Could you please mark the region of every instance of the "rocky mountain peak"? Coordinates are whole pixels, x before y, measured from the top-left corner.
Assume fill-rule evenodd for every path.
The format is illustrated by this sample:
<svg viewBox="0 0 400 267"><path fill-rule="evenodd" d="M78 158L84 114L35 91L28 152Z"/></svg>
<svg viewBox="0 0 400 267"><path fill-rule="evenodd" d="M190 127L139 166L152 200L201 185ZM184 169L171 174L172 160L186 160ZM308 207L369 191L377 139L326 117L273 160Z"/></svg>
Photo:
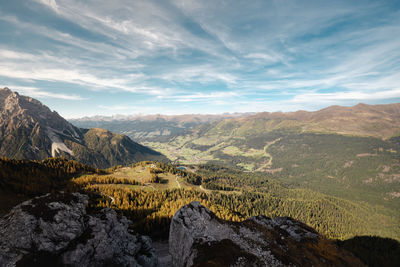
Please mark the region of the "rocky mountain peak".
<svg viewBox="0 0 400 267"><path fill-rule="evenodd" d="M43 104L39 101L33 98L26 96L21 95L16 92L14 92L7 88L3 88L0 92L0 101L1 113L4 117L8 116L12 118L13 117L29 117L33 120L50 127L54 127L59 130L63 127L70 128L71 125L56 112L50 110L47 106Z"/></svg>
<svg viewBox="0 0 400 267"><path fill-rule="evenodd" d="M9 94L13 92L7 87L3 87L5 88L0 88L0 98L5 98L3 97Z"/></svg>
<svg viewBox="0 0 400 267"><path fill-rule="evenodd" d="M7 87L3 87L5 88L0 88L0 97L4 97L4 95L7 95L12 93L12 91Z"/></svg>
<svg viewBox="0 0 400 267"><path fill-rule="evenodd" d="M280 217L272 219L264 216L253 217L239 223L229 222L221 220L212 212L197 202L193 202L179 209L172 219L169 238L169 250L172 257L174 266L308 266L364 266L360 260L348 252L339 248L332 242L319 235L316 231L302 223L290 218Z"/></svg>

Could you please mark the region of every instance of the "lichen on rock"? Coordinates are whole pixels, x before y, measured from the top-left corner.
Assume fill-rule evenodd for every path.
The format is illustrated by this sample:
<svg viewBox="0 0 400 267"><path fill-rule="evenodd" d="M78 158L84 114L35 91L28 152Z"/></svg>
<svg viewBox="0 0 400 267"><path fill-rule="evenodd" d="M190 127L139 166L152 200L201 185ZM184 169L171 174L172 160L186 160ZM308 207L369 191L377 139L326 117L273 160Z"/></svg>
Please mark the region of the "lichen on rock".
<svg viewBox="0 0 400 267"><path fill-rule="evenodd" d="M107 208L96 212L89 212L87 208L89 198L85 195L77 193L68 194L60 192L32 199L14 207L10 213L0 219L0 260L1 266L55 266L59 265L80 266L158 266L158 261L150 238L128 232L129 220L124 217L119 219L115 211Z"/></svg>

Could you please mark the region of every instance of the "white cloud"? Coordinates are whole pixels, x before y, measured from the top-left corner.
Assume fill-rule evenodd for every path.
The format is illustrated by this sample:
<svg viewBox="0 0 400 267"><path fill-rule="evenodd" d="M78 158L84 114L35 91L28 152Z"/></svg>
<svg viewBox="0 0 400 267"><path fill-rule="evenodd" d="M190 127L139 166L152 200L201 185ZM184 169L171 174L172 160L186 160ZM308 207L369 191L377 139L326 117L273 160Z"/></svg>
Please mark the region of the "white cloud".
<svg viewBox="0 0 400 267"><path fill-rule="evenodd" d="M116 41L127 50L133 49L141 55L151 56L155 50L159 52L167 47L175 52L188 48L202 50L215 56L223 56L218 53L218 50L214 43L206 39L200 38L188 31L181 25L180 21L171 10L164 9L157 2L149 1L130 1L118 0L110 2L106 1L101 2L97 1L93 2L87 1L83 2L71 0L64 0L58 4L57 14L75 23L76 23L90 31L102 34ZM122 12L121 6L124 7Z"/></svg>
<svg viewBox="0 0 400 267"><path fill-rule="evenodd" d="M279 57L275 55L271 55L266 53L251 53L247 55L245 55L245 58L256 59L260 59L267 62L274 63L279 61L280 59Z"/></svg>
<svg viewBox="0 0 400 267"><path fill-rule="evenodd" d="M290 102L301 103L317 102L324 103L334 103L340 101L363 101L380 100L387 99L400 98L400 86L399 88L388 90L372 92L353 91L347 92L322 93L309 93L297 95Z"/></svg>
<svg viewBox="0 0 400 267"><path fill-rule="evenodd" d="M59 11L59 10L56 0L34 0L39 3L40 3L57 12Z"/></svg>
<svg viewBox="0 0 400 267"><path fill-rule="evenodd" d="M71 94L66 94L50 92L34 87L21 86L17 85L7 85L11 90L16 91L21 94L24 95L35 98L51 98L67 100L84 100L86 99L80 96L81 95Z"/></svg>
<svg viewBox="0 0 400 267"><path fill-rule="evenodd" d="M188 66L170 71L155 77L171 82L186 83L198 82L203 84L218 81L231 85L237 84L239 78L234 75L228 72L229 71L224 71L211 65L197 65L193 66Z"/></svg>
<svg viewBox="0 0 400 267"><path fill-rule="evenodd" d="M195 102L202 101L215 101L215 103L222 103L221 101L228 98L237 97L241 95L236 92L228 91L230 92L218 92L202 93L198 93L187 95L162 96L159 97L159 99L171 99L178 102L192 102L197 101Z"/></svg>
<svg viewBox="0 0 400 267"><path fill-rule="evenodd" d="M112 88L130 92L135 92L152 95L161 95L166 91L170 91L170 89L165 89L153 86L149 86L144 83L146 76L141 73L132 73L124 75L117 75L109 77L109 75L101 75L89 69L81 69L83 64L71 59L53 56L48 54L40 54L36 55L9 50L0 49L0 56L2 56L3 61L0 62L0 76L17 79L26 80L34 80L69 83L85 86L93 90L108 90Z"/></svg>
<svg viewBox="0 0 400 267"><path fill-rule="evenodd" d="M27 60L25 59L34 60L35 58L35 56L34 55L22 52L18 52L10 50L0 49L0 56L3 60L6 59L13 59L18 60L22 59Z"/></svg>
<svg viewBox="0 0 400 267"><path fill-rule="evenodd" d="M40 67L35 67L33 66L29 67L25 65L26 68L21 68L21 63L18 67L11 67L4 65L0 63L0 76L4 76L10 78L15 78L33 80L37 80L57 82L64 82L77 84L82 85L88 85L92 87L110 87L128 90L131 88L125 85L125 80L121 79L105 79L99 78L91 74L77 71L79 70L56 69Z"/></svg>

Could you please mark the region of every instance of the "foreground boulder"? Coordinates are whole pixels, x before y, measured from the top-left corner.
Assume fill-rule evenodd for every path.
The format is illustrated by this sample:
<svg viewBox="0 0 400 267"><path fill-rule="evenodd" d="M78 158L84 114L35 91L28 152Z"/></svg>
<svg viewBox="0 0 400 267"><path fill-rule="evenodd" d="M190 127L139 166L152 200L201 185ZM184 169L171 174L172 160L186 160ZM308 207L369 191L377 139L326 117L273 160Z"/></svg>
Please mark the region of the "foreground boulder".
<svg viewBox="0 0 400 267"><path fill-rule="evenodd" d="M118 218L116 212L110 209L103 209L99 212L91 212L87 209L88 196L77 193L70 194L57 193L31 199L13 208L10 213L0 219L0 266L58 266L62 265L73 266L158 266L158 261L150 239L146 237L129 233L127 229L130 223L125 217Z"/></svg>
<svg viewBox="0 0 400 267"><path fill-rule="evenodd" d="M360 260L348 252L339 248L332 242L319 235L316 231L302 223L289 218L277 218L273 219L262 216L253 217L240 223L227 222L216 217L214 213L202 206L197 202L193 202L181 208L172 219L169 238L169 250L173 260L173 265L177 267L186 266L303 266L364 266Z"/></svg>

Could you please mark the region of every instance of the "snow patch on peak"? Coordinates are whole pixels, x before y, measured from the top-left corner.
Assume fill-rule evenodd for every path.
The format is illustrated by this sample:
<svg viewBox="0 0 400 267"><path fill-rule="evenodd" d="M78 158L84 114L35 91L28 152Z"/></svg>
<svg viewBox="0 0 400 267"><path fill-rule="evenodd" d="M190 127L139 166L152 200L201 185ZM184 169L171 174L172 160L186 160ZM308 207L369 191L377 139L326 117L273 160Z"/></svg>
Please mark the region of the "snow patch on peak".
<svg viewBox="0 0 400 267"><path fill-rule="evenodd" d="M73 156L74 155L73 151L68 148L64 143L60 142L53 142L52 145L51 149L52 157L56 157L57 153L60 153L60 151L63 151Z"/></svg>
<svg viewBox="0 0 400 267"><path fill-rule="evenodd" d="M48 136L52 142L51 151L52 157L56 157L58 152L59 153L61 152L59 151L63 151L73 156L75 156L74 155L73 151L68 148L62 141L54 131L50 128L47 129Z"/></svg>

